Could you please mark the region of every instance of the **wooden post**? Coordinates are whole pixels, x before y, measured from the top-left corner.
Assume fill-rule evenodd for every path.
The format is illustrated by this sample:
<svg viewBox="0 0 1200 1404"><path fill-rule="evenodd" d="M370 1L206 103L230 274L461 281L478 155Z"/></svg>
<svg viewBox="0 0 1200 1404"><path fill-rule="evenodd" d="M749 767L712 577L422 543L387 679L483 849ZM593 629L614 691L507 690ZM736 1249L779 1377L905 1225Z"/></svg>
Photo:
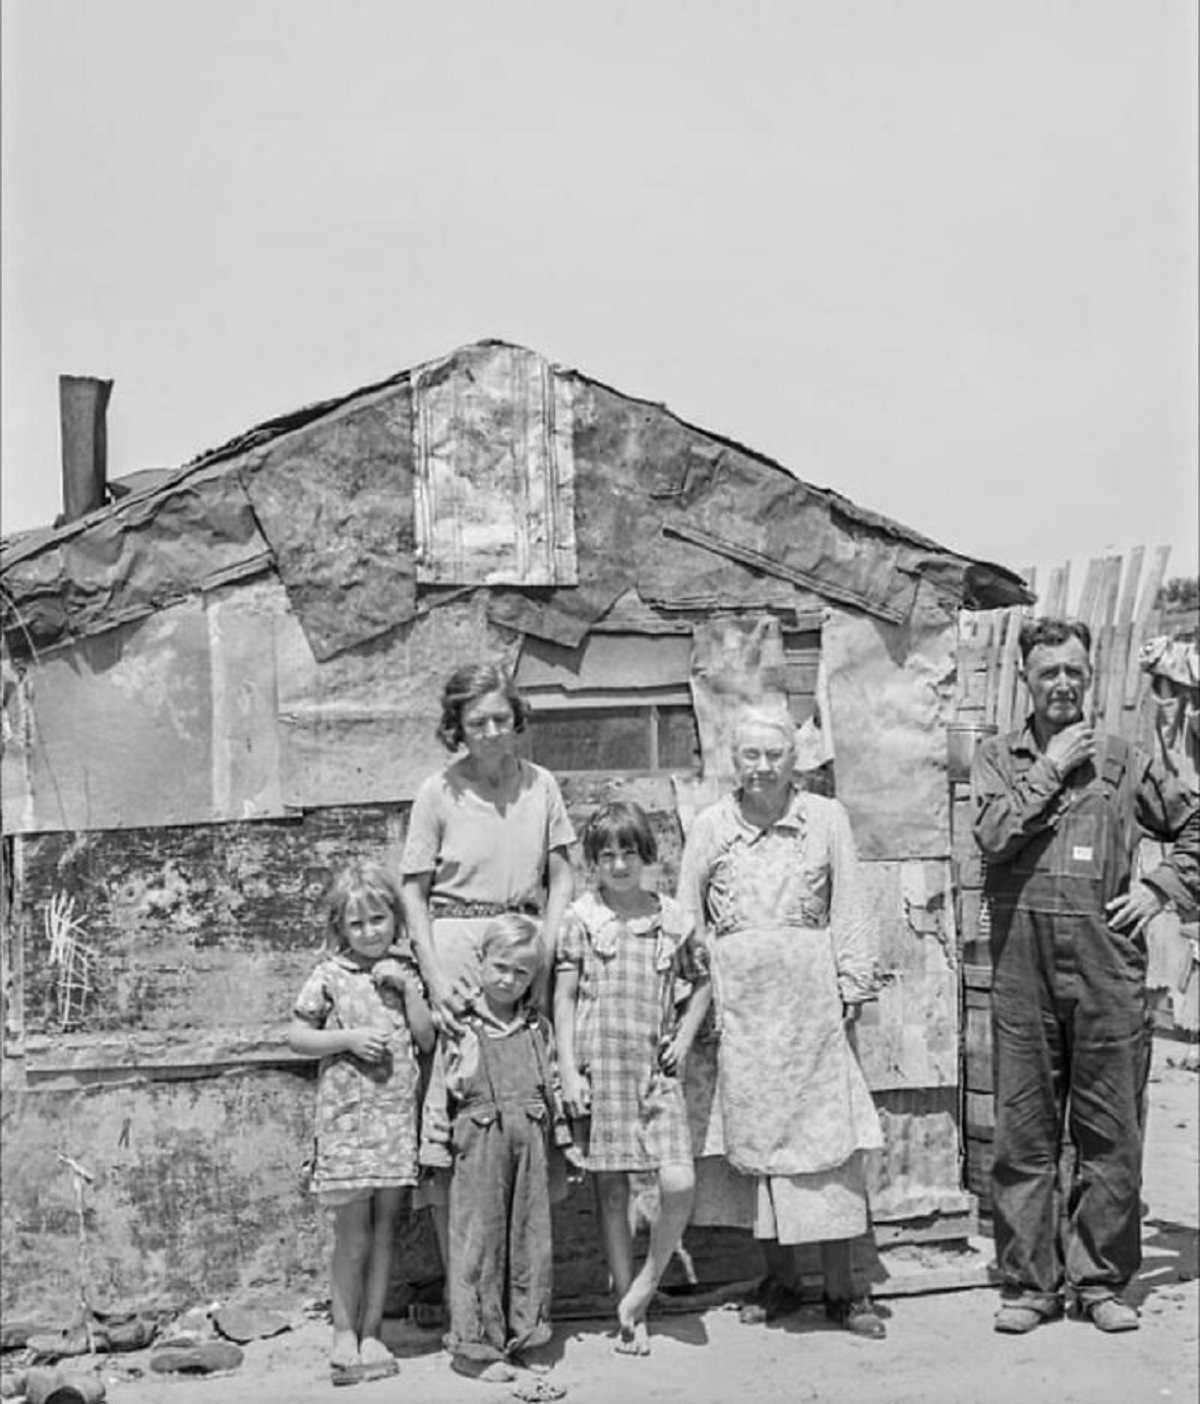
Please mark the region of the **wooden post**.
<svg viewBox="0 0 1200 1404"><path fill-rule="evenodd" d="M1153 563L1144 583L1132 627L1124 685L1124 700L1126 706L1136 708L1141 680L1138 657L1162 584L1170 554L1170 547L1161 546L1156 549Z"/></svg>
<svg viewBox="0 0 1200 1404"><path fill-rule="evenodd" d="M1131 715L1126 706L1125 683L1129 660L1133 618L1139 581L1144 557L1144 547L1134 547L1129 556L1118 606L1113 641L1107 698L1104 719L1106 731L1114 732L1132 740L1130 729Z"/></svg>

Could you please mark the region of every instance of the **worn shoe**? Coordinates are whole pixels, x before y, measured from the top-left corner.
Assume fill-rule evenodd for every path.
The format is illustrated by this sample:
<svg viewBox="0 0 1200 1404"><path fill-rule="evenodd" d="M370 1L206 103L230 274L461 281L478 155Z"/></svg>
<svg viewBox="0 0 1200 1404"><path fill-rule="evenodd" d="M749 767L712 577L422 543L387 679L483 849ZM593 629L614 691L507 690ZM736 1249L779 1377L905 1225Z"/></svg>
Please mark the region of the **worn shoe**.
<svg viewBox="0 0 1200 1404"><path fill-rule="evenodd" d="M884 1339L887 1333L885 1322L879 1315L872 1300L869 1296L851 1300L825 1296L823 1299L825 1314L828 1319L854 1334L867 1339Z"/></svg>
<svg viewBox="0 0 1200 1404"><path fill-rule="evenodd" d="M1047 1312L1026 1303L1010 1302L1002 1305L997 1312L994 1319L994 1331L1005 1334L1024 1334L1057 1317L1058 1312Z"/></svg>
<svg viewBox="0 0 1200 1404"><path fill-rule="evenodd" d="M799 1311L802 1305L801 1295L769 1276L760 1283L749 1300L739 1308L739 1321L743 1324L762 1324Z"/></svg>
<svg viewBox="0 0 1200 1404"><path fill-rule="evenodd" d="M1108 1333L1114 1333L1137 1330L1140 1326L1140 1318L1136 1309L1129 1304L1115 1297L1107 1297L1094 1302L1082 1304L1083 1312L1099 1330Z"/></svg>

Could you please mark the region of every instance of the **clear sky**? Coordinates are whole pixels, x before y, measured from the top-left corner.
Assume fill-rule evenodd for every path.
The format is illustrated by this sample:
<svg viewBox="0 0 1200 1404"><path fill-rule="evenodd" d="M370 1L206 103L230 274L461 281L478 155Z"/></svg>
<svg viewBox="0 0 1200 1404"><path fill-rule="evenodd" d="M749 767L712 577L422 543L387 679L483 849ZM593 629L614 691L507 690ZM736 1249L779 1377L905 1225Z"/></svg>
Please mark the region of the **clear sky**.
<svg viewBox="0 0 1200 1404"><path fill-rule="evenodd" d="M1194 0L520 0L421 4L383 0L3 0L2 484L5 532L49 522L60 507L56 376L63 372L111 377L110 475L178 463L262 419L390 374L485 335L514 341L746 444L961 551L1019 568L1166 543L1175 550L1169 574L1195 574L1197 550L1197 7Z"/></svg>

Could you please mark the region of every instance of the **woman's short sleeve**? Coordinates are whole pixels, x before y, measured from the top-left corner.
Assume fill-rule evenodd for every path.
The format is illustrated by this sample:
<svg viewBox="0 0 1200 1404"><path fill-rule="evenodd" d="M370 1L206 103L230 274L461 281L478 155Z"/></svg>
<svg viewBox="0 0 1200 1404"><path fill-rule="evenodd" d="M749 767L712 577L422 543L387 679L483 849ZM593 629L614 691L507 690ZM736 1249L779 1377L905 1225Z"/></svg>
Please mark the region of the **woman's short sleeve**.
<svg viewBox="0 0 1200 1404"><path fill-rule="evenodd" d="M404 877L435 871L441 851L443 821L440 811L439 797L442 785L442 771L423 780L417 792L410 812L405 844L401 865L401 872Z"/></svg>
<svg viewBox="0 0 1200 1404"><path fill-rule="evenodd" d="M548 792L547 817L547 851L568 847L576 841L576 835L570 819L557 781L549 771L543 771Z"/></svg>
<svg viewBox="0 0 1200 1404"><path fill-rule="evenodd" d="M293 1007L293 1015L316 1028L323 1027L333 1006L333 1002L328 990L323 967L318 965L309 976L300 990Z"/></svg>

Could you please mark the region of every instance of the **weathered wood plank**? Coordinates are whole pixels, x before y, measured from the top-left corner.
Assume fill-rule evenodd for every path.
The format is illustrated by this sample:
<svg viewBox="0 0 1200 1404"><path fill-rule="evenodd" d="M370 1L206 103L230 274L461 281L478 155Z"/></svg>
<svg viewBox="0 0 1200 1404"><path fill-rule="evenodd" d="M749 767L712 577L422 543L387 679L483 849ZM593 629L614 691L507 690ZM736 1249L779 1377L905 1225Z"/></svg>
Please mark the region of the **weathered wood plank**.
<svg viewBox="0 0 1200 1404"><path fill-rule="evenodd" d="M1158 593L1162 585L1170 555L1171 547L1161 546L1156 549L1151 568L1143 584L1132 628L1125 680L1125 706L1130 707L1137 705L1139 691L1143 684L1138 662L1139 652L1150 631L1151 618L1155 611Z"/></svg>

